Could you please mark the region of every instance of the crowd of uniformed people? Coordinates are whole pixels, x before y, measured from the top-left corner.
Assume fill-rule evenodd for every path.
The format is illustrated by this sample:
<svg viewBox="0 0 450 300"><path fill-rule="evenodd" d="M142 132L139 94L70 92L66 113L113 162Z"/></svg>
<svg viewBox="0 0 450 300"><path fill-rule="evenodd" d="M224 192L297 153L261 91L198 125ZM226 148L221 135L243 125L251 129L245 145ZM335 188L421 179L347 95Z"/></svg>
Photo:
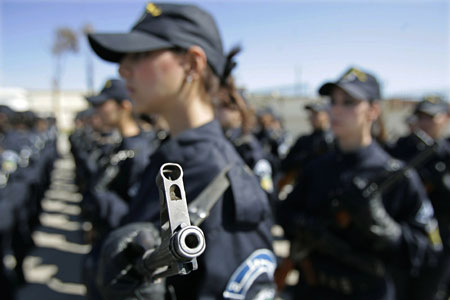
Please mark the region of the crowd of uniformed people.
<svg viewBox="0 0 450 300"><path fill-rule="evenodd" d="M270 108L255 109L249 105L241 91L235 87L232 73L239 47L225 53L216 23L209 13L196 6L183 4L149 3L140 19L129 33L98 33L87 35L94 52L104 60L117 63L121 78L111 78L97 94L86 97L90 107L75 116L75 129L70 137L71 149L76 165L76 182L83 197L81 204L83 217L93 225L84 236L93 248L83 261L83 277L88 299L290 299L432 300L448 299L450 278L450 142L445 136L449 113L448 103L440 96L429 96L419 101L407 121L410 132L396 141L387 140L382 121L382 93L377 77L356 67L346 70L334 81L324 83L318 90L321 100L302 107L308 112L311 133L294 140L283 127L282 119ZM23 280L21 263L32 242L30 235L39 213L39 201L47 184L55 153L56 133L53 120L39 118L32 114L13 112L2 106L0 111L1 151L1 202L2 256L13 255L18 263L13 271L3 266L0 283L6 290ZM206 251L198 258L198 270L184 276L178 275L154 282L138 272L126 271L143 252L159 245L160 199L155 180L162 165L168 162L181 164L188 205L213 183L216 176L225 171L228 188L214 199L200 225L205 235ZM277 257L274 252L272 230L275 224L281 225L285 237L290 243L289 257ZM286 284L287 275L295 269L300 273L294 286ZM141 251L129 251L131 246Z"/></svg>
<svg viewBox="0 0 450 300"><path fill-rule="evenodd" d="M57 130L54 116L41 115L28 111L15 111L6 105L0 105L0 112L0 243L0 253L1 257L0 272L1 299L13 299L16 290L25 283L23 264L25 257L34 246L31 234L34 229L39 223L39 214L41 210L41 201L50 181L50 174L55 160L58 156L56 144L57 140Z"/></svg>

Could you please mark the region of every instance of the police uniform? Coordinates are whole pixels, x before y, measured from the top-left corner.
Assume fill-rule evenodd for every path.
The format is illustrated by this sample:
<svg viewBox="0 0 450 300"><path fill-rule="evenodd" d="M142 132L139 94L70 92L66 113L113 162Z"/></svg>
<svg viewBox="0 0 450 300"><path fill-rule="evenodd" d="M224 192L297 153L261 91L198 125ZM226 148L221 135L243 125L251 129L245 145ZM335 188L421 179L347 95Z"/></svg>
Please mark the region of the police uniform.
<svg viewBox="0 0 450 300"><path fill-rule="evenodd" d="M128 204L131 198L135 196L139 188L140 178L145 168L149 162L149 157L157 145L153 142L157 139L155 133L151 131L145 132L139 129L139 134L132 136L125 136L121 137L120 142L114 149L102 150L104 162L96 177L97 177L91 191L93 197L97 203L102 221L106 223L109 228L117 227L122 217L128 213ZM95 106L101 105L106 101L113 99L118 102L125 101L130 101L124 82L118 79L110 79L106 83L99 95L88 97L88 101Z"/></svg>
<svg viewBox="0 0 450 300"><path fill-rule="evenodd" d="M92 176L90 187L84 194L84 204L89 210L90 220L93 224L93 246L91 251L85 258L84 275L88 291L88 298L95 299L99 297L95 281L99 254L106 235L120 224L121 219L128 213L130 199L134 197L138 191L142 173L149 162L149 157L153 150L155 134L139 130L139 134L132 136L122 136L113 143L105 143L98 150L98 156L90 161L95 164L95 168L89 168L97 170ZM111 99L118 102L130 101L124 81L116 79L111 79L105 82L104 89L97 95L86 98L96 108Z"/></svg>
<svg viewBox="0 0 450 300"><path fill-rule="evenodd" d="M390 151L393 156L399 159L410 162L420 155L425 155L423 160L415 167L417 170L425 187L434 209L437 220L438 220L440 233L444 247L444 257L441 258L438 266L433 267L431 273L428 273L422 282L428 282L428 286L440 281L448 284L450 273L450 205L449 199L450 195L449 171L450 155L450 144L448 140L442 138L434 140L418 128L417 130L406 136L399 138L395 145ZM414 116L421 112L430 116L448 113L448 104L441 99L430 98L432 99L425 99L418 103L414 111ZM442 292L448 295L448 287L444 287Z"/></svg>
<svg viewBox="0 0 450 300"><path fill-rule="evenodd" d="M260 119L260 128L255 134L255 136L258 140L262 146L266 156L269 160L271 164L273 172L274 181L277 181L277 177L279 176L281 160L284 159L288 152L288 150L291 145L291 137L282 127L282 123L280 119L270 107L267 107L259 112L258 115ZM273 122L277 123L277 126L263 124L261 120L265 115L269 115Z"/></svg>
<svg viewBox="0 0 450 300"><path fill-rule="evenodd" d="M281 165L281 170L285 173L292 171L298 171L312 161L329 151L334 149L334 136L331 130L314 129L312 133L299 137L292 147L290 149L285 159L282 160ZM326 111L327 106L323 104L312 104L307 106L304 108L315 112Z"/></svg>
<svg viewBox="0 0 450 300"><path fill-rule="evenodd" d="M400 297L394 298L393 282L390 281L393 273L401 272L406 278L412 268L420 268L421 258L424 252L429 251L428 228L433 221L432 209L416 173L411 170L396 188L382 196L384 206L389 215L397 222L402 225L402 237L399 244L378 252L374 251L374 246L363 233L355 231L350 228L336 232L355 251L355 255L364 255L373 256L382 260L384 265L395 269L380 277L373 274L362 272L352 265L348 265L335 257L320 253L312 253L310 259L318 278L317 286L310 289L301 286L309 297L304 299L321 299L313 296L320 295L335 299L409 299ZM352 184L355 178L365 181L370 181L390 168L393 161L381 148L377 143L373 142L370 146L353 153L343 153L339 150L335 153L330 153L312 164L306 171L299 184L289 196L282 208L282 215L279 219L285 230L293 237L295 233L296 219L305 216L330 222L333 196Z"/></svg>
<svg viewBox="0 0 450 300"><path fill-rule="evenodd" d="M216 120L194 129L190 129L167 141L150 157L151 163L145 171L141 188L136 198L131 202L130 212L123 223L147 221L159 224L159 193L155 181L162 163L173 162L180 164L183 168L187 202L194 200L221 170L230 164L231 168L228 176L231 186L215 205L210 214L201 227L205 235L207 247L204 254L198 259L199 269L186 276L176 276L167 280L175 288L177 299L233 299L233 295L237 297L245 297L250 287L260 284L271 290L271 278L275 265L272 248L270 208L265 194L259 186L258 181L246 168L244 163L233 147L225 138L221 128ZM239 267L252 262L253 256L257 251L270 253L263 262L267 268L249 270L247 283L232 275ZM256 273L262 271L261 275L253 278ZM236 284L242 288L233 288Z"/></svg>
<svg viewBox="0 0 450 300"><path fill-rule="evenodd" d="M214 120L198 127L186 129L163 143L150 158L150 164L144 172L139 192L130 204L130 213L123 219L122 224L141 221L159 223L160 211L159 193L155 180L162 164L169 162L180 164L183 170L187 202L193 201L224 168L230 167L227 177L231 186L220 197L212 208L209 215L200 226L205 234L206 250L198 260L199 269L185 276L174 276L167 279L168 285L173 286L177 299L239 299L252 298L261 292L274 294L272 275L275 267L270 230L272 222L267 197L254 176L246 167L234 148L225 137L218 122ZM221 80L227 79L235 63L228 61L223 52L222 41L214 20L211 15L196 6L164 3L148 3L143 15L129 33L112 35L99 33L88 35L90 45L99 56L108 61L119 62L126 53L132 53L176 48L187 49L194 45L203 49L212 72ZM136 42L128 43L130 37Z"/></svg>
<svg viewBox="0 0 450 300"><path fill-rule="evenodd" d="M375 140L370 145L350 152L344 152L338 149L323 156L308 166L293 191L282 204L279 211L279 221L295 247L291 247L291 255L303 274L296 289L295 299L391 299L412 299L410 282L411 274L417 274L425 263L427 258L435 254L441 246L432 207L415 171L410 170L396 174L402 166L400 162L393 159L380 147ZM351 96L363 99L380 99L378 84L374 78L364 73L366 80L361 80L356 76L350 77L344 76L335 83L327 83L318 91L323 95L329 95L332 87L337 86L345 90L356 91L361 96Z"/></svg>
<svg viewBox="0 0 450 300"><path fill-rule="evenodd" d="M40 202L49 183L50 172L56 155L49 156L55 151L53 147L56 135L49 133L50 128L37 131L36 126L37 116L31 112L15 112L4 108L1 110L7 112L9 124L2 124L2 135L0 141L1 152L0 157L0 195L1 217L2 221L0 225L1 231L1 258L5 255L14 255L16 262L14 269L3 268L1 277L7 280L5 291L7 299L9 293L20 284L25 282L22 266L24 259L28 252L34 245L31 235L32 229L39 223ZM3 287L5 282L1 282Z"/></svg>
<svg viewBox="0 0 450 300"><path fill-rule="evenodd" d="M261 145L254 135L250 133L243 134L241 128L231 128L225 130L224 134L231 142L244 161L253 171L259 179L261 186L268 194L271 201L274 201L276 197L276 192L273 183L273 170L267 154L263 149Z"/></svg>

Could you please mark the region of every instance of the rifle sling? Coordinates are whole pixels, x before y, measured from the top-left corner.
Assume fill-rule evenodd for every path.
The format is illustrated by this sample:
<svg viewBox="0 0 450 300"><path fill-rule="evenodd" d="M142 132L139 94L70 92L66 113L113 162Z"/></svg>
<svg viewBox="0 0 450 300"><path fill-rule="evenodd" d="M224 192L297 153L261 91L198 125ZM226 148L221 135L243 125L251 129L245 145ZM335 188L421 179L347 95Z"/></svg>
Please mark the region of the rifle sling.
<svg viewBox="0 0 450 300"><path fill-rule="evenodd" d="M210 212L213 207L230 185L230 182L226 175L231 168L231 165L226 165L219 173L206 187L188 206L189 213L192 225L198 226L208 217Z"/></svg>

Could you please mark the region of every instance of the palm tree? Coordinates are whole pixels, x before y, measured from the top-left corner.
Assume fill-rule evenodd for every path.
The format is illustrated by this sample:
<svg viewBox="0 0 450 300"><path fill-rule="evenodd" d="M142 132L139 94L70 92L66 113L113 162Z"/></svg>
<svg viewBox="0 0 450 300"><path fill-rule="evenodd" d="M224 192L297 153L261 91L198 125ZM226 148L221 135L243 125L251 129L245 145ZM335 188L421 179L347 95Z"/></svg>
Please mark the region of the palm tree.
<svg viewBox="0 0 450 300"><path fill-rule="evenodd" d="M52 53L55 59L55 66L53 82L53 104L54 112L58 117L59 113L59 95L61 79L62 79L64 59L67 53L77 53L79 49L77 33L71 29L67 27L56 28L55 35L55 39L52 48Z"/></svg>
<svg viewBox="0 0 450 300"><path fill-rule="evenodd" d="M92 52L91 51L87 51L86 56L86 81L88 94L92 94L94 91L94 70L92 56ZM94 28L93 28L92 24L88 23L82 27L82 31L83 35L87 36L89 34L94 32Z"/></svg>

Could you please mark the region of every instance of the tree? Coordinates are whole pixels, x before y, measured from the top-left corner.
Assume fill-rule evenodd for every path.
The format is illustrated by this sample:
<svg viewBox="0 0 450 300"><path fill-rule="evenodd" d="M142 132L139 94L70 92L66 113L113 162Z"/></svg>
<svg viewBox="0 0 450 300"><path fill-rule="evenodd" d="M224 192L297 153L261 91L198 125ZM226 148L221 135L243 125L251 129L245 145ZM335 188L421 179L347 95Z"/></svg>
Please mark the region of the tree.
<svg viewBox="0 0 450 300"><path fill-rule="evenodd" d="M78 40L77 34L71 29L67 27L56 28L55 35L55 39L52 48L52 54L55 59L55 66L53 82L53 101L54 111L57 116L59 115L59 95L61 79L62 79L64 59L67 53L77 53L79 49Z"/></svg>
<svg viewBox="0 0 450 300"><path fill-rule="evenodd" d="M92 53L89 48L86 54L86 81L88 94L90 94L94 93L94 71L92 57ZM82 31L83 35L87 36L89 34L94 32L94 28L93 28L92 24L88 23L82 27Z"/></svg>

